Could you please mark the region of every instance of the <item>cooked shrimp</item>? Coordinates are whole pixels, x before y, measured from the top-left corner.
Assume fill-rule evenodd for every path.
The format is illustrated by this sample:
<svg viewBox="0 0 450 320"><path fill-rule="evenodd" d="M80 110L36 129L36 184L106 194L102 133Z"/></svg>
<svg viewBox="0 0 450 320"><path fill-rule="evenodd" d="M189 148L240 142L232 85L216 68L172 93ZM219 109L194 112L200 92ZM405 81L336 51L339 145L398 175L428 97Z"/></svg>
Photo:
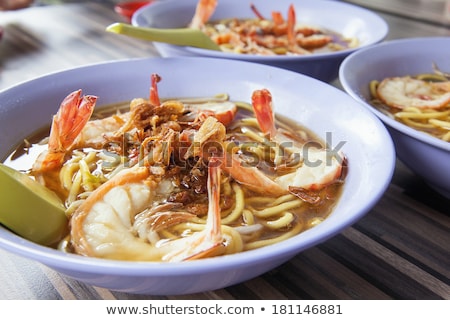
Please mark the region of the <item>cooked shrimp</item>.
<svg viewBox="0 0 450 320"><path fill-rule="evenodd" d="M161 102L159 97L157 84L161 81L161 76L152 73L149 99L139 98L133 99L130 103L130 110L126 112L116 114L101 119L88 121L85 126L74 143L74 147L80 146L96 148L103 148L107 142L122 135L132 129L144 129L147 127L154 127L164 122L168 122L172 120L177 120L183 122L195 121L200 118L203 119L207 116L213 116L225 125L228 125L234 118L237 112L237 107L235 103L228 101L217 101L197 103L183 103L179 101L172 100Z"/></svg>
<svg viewBox="0 0 450 320"><path fill-rule="evenodd" d="M190 25L191 28L196 28L198 29L202 28L212 15L214 12L216 8L217 4L217 0L200 0L197 4L196 10Z"/></svg>
<svg viewBox="0 0 450 320"><path fill-rule="evenodd" d="M399 77L387 78L380 82L377 88L377 93L378 97L382 102L391 107L402 109L410 107L414 107L423 109L426 108L436 109L441 108L450 103L450 81L440 82L430 82L406 76L404 77Z"/></svg>
<svg viewBox="0 0 450 320"><path fill-rule="evenodd" d="M331 36L322 34L313 34L305 37L303 34L299 33L296 37L296 43L307 53L311 52L307 50L312 50L324 47L325 46L333 41L333 39Z"/></svg>
<svg viewBox="0 0 450 320"><path fill-rule="evenodd" d="M157 74L152 74L151 77L151 85L149 99L151 104L156 106L160 105L160 100L157 85L157 83L161 81L161 77Z"/></svg>
<svg viewBox="0 0 450 320"><path fill-rule="evenodd" d="M332 31L313 27L297 25L295 8L293 4L289 6L286 19L280 11L271 11L271 18L264 17L258 10L254 4L250 4L250 8L258 19L237 19L232 17L216 22L207 23L209 19L212 15L217 5L217 0L198 0L195 14L190 24L190 27L200 29L222 48L223 51L245 54L274 55L294 54L301 55L313 53L316 49L327 48L330 50L341 50L347 47L354 47L357 43L357 39L348 39Z"/></svg>
<svg viewBox="0 0 450 320"><path fill-rule="evenodd" d="M343 171L343 162L346 160L342 154L334 155L325 149L296 143L289 137L283 134L282 130L276 128L272 106L272 97L268 90L264 89L253 92L252 101L255 114L259 125L264 134L268 134L271 141L276 143L278 149L283 148L290 156L292 161L294 159L302 164L292 172L280 175L276 178L272 179L265 175L262 171L255 167L244 166L236 154L231 156L231 162L233 164L226 169L237 181L258 192L262 191L274 195L281 195L290 192L296 194L302 190L306 190L317 191L339 180ZM279 158L275 160L275 165L280 167Z"/></svg>
<svg viewBox="0 0 450 320"><path fill-rule="evenodd" d="M309 51L304 49L304 47L300 42L300 46L299 47L299 42L298 40L296 26L296 15L294 6L291 4L289 7L288 11L287 26L287 31L288 47L291 52L298 54L307 54L311 53ZM304 39L304 37L301 38Z"/></svg>
<svg viewBox="0 0 450 320"><path fill-rule="evenodd" d="M83 129L78 136L74 142L73 147L76 148L80 146L96 148L102 148L107 140L106 136L118 131L130 118L130 113L126 112L128 113L117 114L107 117L101 119L97 119L88 121Z"/></svg>
<svg viewBox="0 0 450 320"><path fill-rule="evenodd" d="M190 213L171 209L177 209L177 204L154 205L158 202L164 203L166 198L173 190L173 184L162 177L153 175L148 167L134 167L123 171L94 191L77 210L71 218L71 242L76 252L82 255L123 260L158 261L182 261L214 256L229 253L226 244L236 238L236 232L230 235L233 229L229 228L223 232L220 220L220 167L217 163L217 159L211 158L209 162L207 187L208 191L209 203L206 223L203 230L183 235L176 239L159 241L158 231L168 226L187 221L194 216Z"/></svg>
<svg viewBox="0 0 450 320"><path fill-rule="evenodd" d="M288 13L288 17L287 22L288 26L286 31L287 33L288 42L291 49L296 47L297 46L295 38L296 16L294 7L292 4L289 6Z"/></svg>
<svg viewBox="0 0 450 320"><path fill-rule="evenodd" d="M32 170L34 174L37 174L59 168L63 163L65 155L70 149L90 118L94 109L97 97L89 95L83 97L81 89L71 93L63 100L57 113L53 117L51 129L48 144L48 149L40 154L33 166Z"/></svg>
<svg viewBox="0 0 450 320"><path fill-rule="evenodd" d="M179 117L181 121L194 121L197 119L203 119L209 116L212 116L226 126L230 124L233 120L236 114L238 109L235 103L228 101L222 101L220 102L208 102L197 104L186 104L184 109L186 113L183 117Z"/></svg>

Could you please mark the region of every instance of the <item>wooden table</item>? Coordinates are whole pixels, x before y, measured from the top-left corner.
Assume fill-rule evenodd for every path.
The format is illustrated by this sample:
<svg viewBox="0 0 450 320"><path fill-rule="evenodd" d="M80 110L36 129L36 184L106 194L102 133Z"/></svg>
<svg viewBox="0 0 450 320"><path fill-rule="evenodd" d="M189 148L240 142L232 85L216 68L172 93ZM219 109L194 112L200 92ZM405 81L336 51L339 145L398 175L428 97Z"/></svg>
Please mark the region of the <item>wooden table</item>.
<svg viewBox="0 0 450 320"><path fill-rule="evenodd" d="M90 286L68 278L40 264L0 250L0 299L450 299L450 200L444 198L432 190L398 161L392 182L383 197L367 215L354 225L328 241L305 251L278 268L250 281L216 291L188 295L163 297L127 294ZM124 20L113 11L113 2L103 1L47 6L36 6L16 12L0 12L0 24L5 29L0 45L0 90L26 80L48 73L78 66L111 60L154 56L158 55L151 43L117 36L104 31L105 27L111 23ZM389 39L424 36L450 36L450 30L444 24L414 19L390 13L385 8L380 14L390 25Z"/></svg>

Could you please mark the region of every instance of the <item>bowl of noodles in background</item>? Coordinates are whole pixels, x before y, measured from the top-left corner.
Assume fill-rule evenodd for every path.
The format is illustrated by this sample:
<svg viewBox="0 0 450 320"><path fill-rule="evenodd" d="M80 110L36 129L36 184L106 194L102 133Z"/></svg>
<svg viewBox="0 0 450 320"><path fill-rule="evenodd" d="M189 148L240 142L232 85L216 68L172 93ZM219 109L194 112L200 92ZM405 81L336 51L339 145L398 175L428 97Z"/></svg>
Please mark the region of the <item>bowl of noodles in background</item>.
<svg viewBox="0 0 450 320"><path fill-rule="evenodd" d="M222 51L218 51L154 42L156 48L162 56L199 56L223 58L261 63L295 71L326 82L331 82L337 78L339 65L348 54L356 50L382 41L388 33L388 26L384 20L376 14L366 9L339 1L313 0L293 1L289 0L269 1L228 0L218 1L217 6L208 20L211 24L220 24L217 28L208 27L204 29L216 42L221 44ZM158 28L180 28L189 26L195 13L198 0L173 1L173 0L159 2L139 10L132 16L132 24L136 26ZM294 9L297 41L295 45L287 45L287 21L291 4ZM223 21L234 18L255 21L256 26L246 27L228 25ZM237 36L239 28L247 32L240 31L241 37ZM277 24L274 28L272 24L276 19ZM273 15L274 11L276 17L274 21ZM194 27L199 27L196 22ZM264 22L259 17L263 18Z"/></svg>
<svg viewBox="0 0 450 320"><path fill-rule="evenodd" d="M340 80L346 92L381 119L388 129L394 141L398 158L433 188L446 197L450 199L450 88L448 84L448 74L450 70L450 62L448 58L448 53L450 49L450 39L446 37L431 37L394 40L380 44L353 54L346 59L342 64L340 72Z"/></svg>
<svg viewBox="0 0 450 320"><path fill-rule="evenodd" d="M291 71L239 61L192 57L125 60L91 65L55 73L25 82L0 92L0 102L2 106L0 145L0 156L4 164L19 170L29 170L31 164L27 161L33 152L23 153L15 152L26 138L29 143L26 150L33 150L32 136L40 129L48 127L62 100L72 91L82 89L84 95L95 95L97 99L94 115L101 115L105 109L136 98L145 105L148 98L156 107L155 93L167 107L154 111L177 110L180 105L174 102L184 97L186 106L194 100L217 99L226 95L230 101L242 102L244 107L250 103L255 92L270 92L276 119L289 119L291 127L302 126L313 139L325 143L332 157L342 157L345 173L333 178L339 190L317 188L326 191L331 202L325 216L303 221L302 214L292 220L293 202L300 208L318 208L321 204L311 202L304 189L313 191L316 187L306 186L292 189L272 202L273 190L261 184L262 197L245 198L240 205L247 205L259 201L258 217L239 210L238 225L231 224L221 227L224 239L213 225L210 230L213 235L219 234L219 240L206 236L201 242L190 241L188 236L203 235L200 228L183 233L189 239L179 247L165 246L172 241L162 242L160 248L167 248L163 260L149 261L151 255L159 250L145 232L155 231L150 223L132 234L126 221L150 221L153 214L176 227L199 224L203 218L209 219L211 198L206 192L200 200L207 211L194 216L190 206L190 200L170 200L180 202L190 213L185 221L181 220L185 213L178 211L179 205L164 210L152 200L145 209L136 209L127 217L127 208L139 208L135 201L143 189L150 193L159 190L159 199L165 196L160 187L163 183L156 179L162 169L144 161L144 165L124 166L119 173L86 196L81 192L77 211L65 214L71 215L70 227L79 231L70 234L69 241L73 241L83 234L76 250L69 250L66 239L56 241L55 245L37 243L23 237L4 226L0 226L0 247L15 254L34 260L70 277L92 285L122 292L163 295L186 294L223 288L258 276L284 263L302 251L333 237L369 212L381 197L389 184L394 170L395 156L393 145L386 128L374 115L342 91L322 82ZM188 121L175 124L175 118L171 116L164 128L170 130L191 124L190 130L208 135L216 125L221 126L208 111ZM223 169L220 189L226 195L236 189L226 187L226 183L244 180L255 183L253 175L247 176L244 166L231 167L244 170L241 176ZM245 139L258 135L251 109L243 110L249 119L234 125L225 117L219 119L237 130L254 132ZM111 141L98 151L103 154L98 160L107 168L114 162L113 151L122 138ZM259 245L246 247L235 245L232 252L214 251L216 247L225 247L238 233L243 242L249 240ZM279 231L272 230L275 241L258 239L262 225L272 227L276 224L283 226ZM106 198L104 191L127 186L134 181L134 190L129 198L120 192ZM223 213L236 211L237 204L233 196L220 204ZM128 177L129 170L138 170L152 168L144 178ZM210 172L217 172L211 159L205 174L215 187L218 180L210 179ZM149 99L149 89L155 77L150 74L160 75L158 86ZM293 225L310 224L293 234L284 234ZM215 125L205 130L195 128L196 121L204 121L201 127L208 121ZM121 113L107 119L118 122L124 131ZM243 148L241 153L251 160L254 144L250 144L248 154ZM191 164L194 173L202 169L202 164L196 161ZM116 135L94 134L94 138L116 137ZM275 206L280 212L275 216L268 216ZM204 254L185 256L185 252L197 251ZM115 212L123 214L122 218L112 221ZM139 137L142 133L135 135L127 131L126 138ZM235 132L232 141L239 141L240 134ZM230 103L223 103L224 108L218 110L229 110ZM138 218L138 210L149 216ZM118 234L109 236L108 227ZM83 150L78 150L74 158L79 158ZM96 212L91 203L101 205ZM209 241L218 242L218 246L210 246ZM114 212L107 206L116 203ZM178 116L185 117L190 112L183 112ZM230 218L224 214L221 223ZM245 195L253 195L243 187ZM89 217L83 216L84 211L89 211ZM309 147L319 146L311 141ZM216 194L218 188L213 188L212 195ZM283 225L282 219L291 219ZM139 238L143 231L146 239ZM163 217L176 217L172 221ZM93 171L90 179L97 175ZM263 135L258 140L264 142Z"/></svg>

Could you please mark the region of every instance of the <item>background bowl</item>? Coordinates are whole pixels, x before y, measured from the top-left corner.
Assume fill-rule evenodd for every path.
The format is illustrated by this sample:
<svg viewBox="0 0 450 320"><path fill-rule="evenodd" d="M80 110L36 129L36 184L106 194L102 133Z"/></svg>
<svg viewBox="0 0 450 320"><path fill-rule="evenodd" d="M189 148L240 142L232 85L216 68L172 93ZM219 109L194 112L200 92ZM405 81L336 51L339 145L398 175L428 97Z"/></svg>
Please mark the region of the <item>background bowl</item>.
<svg viewBox="0 0 450 320"><path fill-rule="evenodd" d="M251 18L256 16L249 7L252 2L264 16L270 16L272 11L280 11L285 17L290 4L294 4L296 11L297 22L330 29L349 37L357 37L360 41L360 47L335 52L298 56L267 56L227 53L191 47L186 47L154 42L155 47L163 57L180 56L197 56L212 57L242 60L280 67L298 72L326 82L331 82L337 78L339 66L343 59L352 52L361 48L380 42L387 36L388 26L382 18L368 10L352 5L338 1L316 0L303 0L299 1L285 0L270 1L258 0L229 0L219 1L215 12L210 20L234 17L239 18ZM193 17L198 0L165 0L139 10L132 16L132 24L143 27L166 28L175 28L187 26Z"/></svg>
<svg viewBox="0 0 450 320"><path fill-rule="evenodd" d="M372 107L369 103L370 96L369 85L370 80L380 80L386 77L401 76L433 72L432 67L433 61L443 71L450 72L450 60L448 54L450 50L450 37L432 37L430 38L417 38L388 41L354 53L343 61L340 71L340 80L346 92L381 119L388 129L394 141L398 158L408 167L427 182L430 186L450 199L450 143L435 138L411 128L389 117Z"/></svg>
<svg viewBox="0 0 450 320"><path fill-rule="evenodd" d="M162 295L194 293L222 288L253 278L282 264L303 250L329 239L358 220L374 206L386 189L392 177L395 157L392 141L382 122L342 91L324 83L296 73L276 68L240 61L185 57L181 58L161 58L118 61L82 67L52 74L23 83L0 92L0 159L4 159L20 142L38 129L48 125L63 98L71 91L81 88L84 94L98 95L98 106L125 101L137 97L148 97L151 73L158 73L162 78L158 89L161 97L198 96L209 96L219 93L229 93L232 100L250 101L252 92L256 89L267 88L272 92L276 112L297 121L311 129L332 147L345 152L349 162L349 170L340 200L329 218L317 226L292 238L272 246L227 256L180 263L124 262L90 258L62 252L30 242L0 227L0 247L14 253L37 261L75 279L97 286L119 291Z"/></svg>

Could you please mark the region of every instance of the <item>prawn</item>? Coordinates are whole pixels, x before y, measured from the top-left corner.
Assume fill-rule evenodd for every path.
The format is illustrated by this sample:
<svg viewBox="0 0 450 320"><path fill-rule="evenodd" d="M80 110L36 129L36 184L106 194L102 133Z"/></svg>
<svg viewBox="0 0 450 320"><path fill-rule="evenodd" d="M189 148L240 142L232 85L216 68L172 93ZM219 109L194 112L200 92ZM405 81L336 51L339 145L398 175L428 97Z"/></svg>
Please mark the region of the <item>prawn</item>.
<svg viewBox="0 0 450 320"><path fill-rule="evenodd" d="M130 107L129 111L103 118L89 121L85 126L74 143L74 147L81 146L85 146L98 149L103 147L106 143L119 137L133 128L143 128L147 126L155 126L156 122L160 123L176 119L183 122L192 122L199 118L212 115L226 126L234 119L237 112L237 107L235 103L228 101L220 101L196 103L182 103L179 101L170 100L161 102L158 92L158 84L162 78L157 74L151 74L151 82L150 91L148 100L141 98L133 99L130 103Z"/></svg>
<svg viewBox="0 0 450 320"><path fill-rule="evenodd" d="M344 155L330 155L328 151L322 148L318 148L309 146L305 152L306 145L300 145L284 134L282 130L276 127L272 105L272 97L270 93L267 89L253 91L252 100L252 104L257 121L263 133L269 136L271 142L275 143L278 149L284 147L288 153L302 164L292 172L283 174L273 179L267 176L260 170L256 167L245 166L237 154L230 155L231 166L226 167L227 172L236 180L251 189L258 192L264 192L273 195L279 196L290 192L298 196L310 191L313 192L319 191L329 185L339 181L344 172L343 167L346 161ZM282 158L278 157L278 161Z"/></svg>
<svg viewBox="0 0 450 320"><path fill-rule="evenodd" d="M192 28L201 29L209 19L211 17L215 10L217 5L217 0L200 0L197 4L195 13L190 24L191 29Z"/></svg>
<svg viewBox="0 0 450 320"><path fill-rule="evenodd" d="M294 6L291 4L288 9L286 20L281 13L277 11L272 11L272 17L273 25L270 31L273 35L254 36L254 40L258 43L269 48L274 48L278 46L287 47L290 52L298 54L309 54L310 52L298 44L299 42L306 41L304 35L297 32L296 19L296 14ZM259 18L263 18L262 17L253 5L252 9Z"/></svg>
<svg viewBox="0 0 450 320"><path fill-rule="evenodd" d="M333 40L332 36L321 34L314 34L318 31L310 28L297 28L296 21L296 15L294 6L291 4L288 9L287 22L287 34L289 49L293 52L299 54L310 54L313 49L321 48L325 46Z"/></svg>
<svg viewBox="0 0 450 320"><path fill-rule="evenodd" d="M233 237L225 234L222 230L220 212L220 187L221 171L216 159L212 157L209 161L207 187L209 201L206 222L204 229L176 239L166 240L158 242L157 231L178 223L187 221L193 217L191 213L180 211L176 212L172 211L178 205L167 203L160 205L155 205L156 201L163 202L167 196L172 190L173 184L159 176L152 175L149 167L141 167L137 166L124 170L94 191L75 212L71 219L71 243L75 251L81 255L123 260L144 261L178 261L191 260L220 255L227 252L226 239Z"/></svg>
<svg viewBox="0 0 450 320"><path fill-rule="evenodd" d="M66 154L70 149L90 118L94 109L96 103L97 97L92 95L82 96L82 90L80 89L71 93L64 98L57 113L53 116L51 129L48 144L48 148L40 154L33 165L32 170L34 174L38 174L53 170L62 166Z"/></svg>
<svg viewBox="0 0 450 320"><path fill-rule="evenodd" d="M377 88L377 96L383 103L391 107L402 109L410 107L414 107L422 109L428 108L435 109L441 108L450 103L450 81L440 82L430 82L406 76L404 77L399 77L387 78L380 82Z"/></svg>
<svg viewBox="0 0 450 320"><path fill-rule="evenodd" d="M114 115L100 119L92 120L86 123L85 126L74 143L75 146L86 146L94 148L101 148L110 140L121 135L131 128L132 128L135 123L137 118L142 118L141 115L145 114L145 117L149 118L150 110L161 105L158 93L157 83L162 80L158 74L151 74L151 83L149 97L148 101L140 98L133 99L130 103L130 110L126 112ZM166 106L167 111L175 112L176 107L170 106Z"/></svg>

